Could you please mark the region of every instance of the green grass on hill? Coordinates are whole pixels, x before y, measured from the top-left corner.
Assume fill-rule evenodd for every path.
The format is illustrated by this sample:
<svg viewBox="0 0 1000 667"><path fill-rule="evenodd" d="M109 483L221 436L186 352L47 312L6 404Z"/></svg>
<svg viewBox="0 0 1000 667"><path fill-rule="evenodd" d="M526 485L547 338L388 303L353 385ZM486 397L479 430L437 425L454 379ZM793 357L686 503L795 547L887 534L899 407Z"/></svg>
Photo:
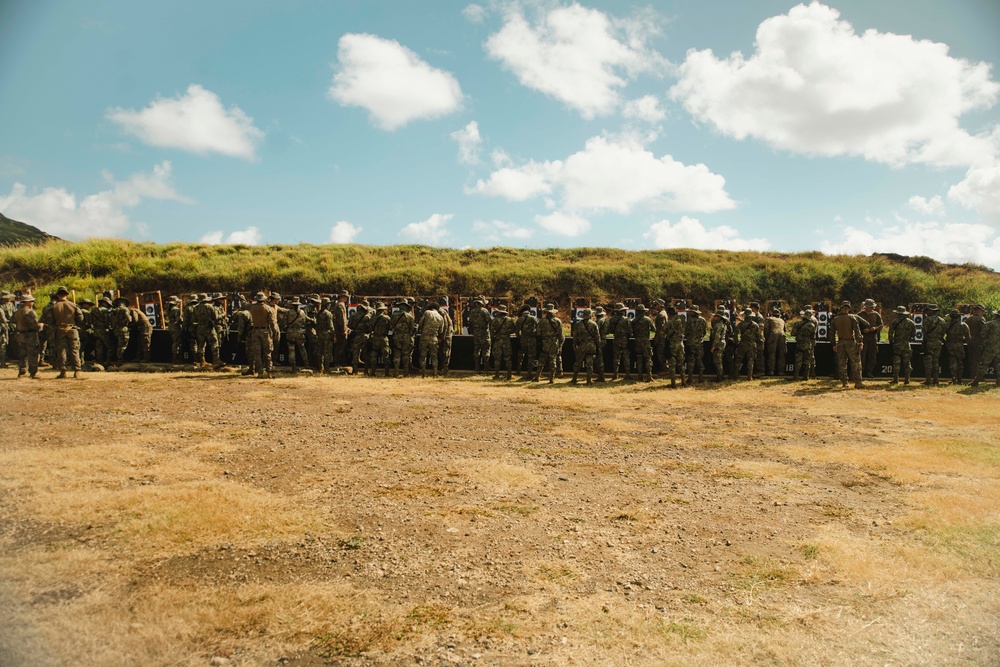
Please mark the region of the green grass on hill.
<svg viewBox="0 0 1000 667"><path fill-rule="evenodd" d="M0 212L0 246L12 246L24 244L32 244L43 243L56 238L46 233L31 225L8 218Z"/></svg>
<svg viewBox="0 0 1000 667"><path fill-rule="evenodd" d="M655 297L690 298L703 305L724 297L741 301L783 298L795 305L820 299L851 299L854 303L871 296L887 307L927 300L945 305L980 302L1000 307L1000 274L976 265L943 265L929 259L888 256L828 256L818 252L792 254L693 250L633 251L595 248L524 250L501 248L458 250L412 245L390 246L336 245L271 245L261 246L139 243L122 240L93 240L76 243L55 240L39 246L0 247L0 285L8 289L30 287L42 294L61 283L87 295L99 289L118 288L128 293L159 289L166 293L269 289L287 293L328 292L343 288L359 294L481 294L512 297L516 300L530 296L565 299L576 294L604 299L636 297L648 301Z"/></svg>

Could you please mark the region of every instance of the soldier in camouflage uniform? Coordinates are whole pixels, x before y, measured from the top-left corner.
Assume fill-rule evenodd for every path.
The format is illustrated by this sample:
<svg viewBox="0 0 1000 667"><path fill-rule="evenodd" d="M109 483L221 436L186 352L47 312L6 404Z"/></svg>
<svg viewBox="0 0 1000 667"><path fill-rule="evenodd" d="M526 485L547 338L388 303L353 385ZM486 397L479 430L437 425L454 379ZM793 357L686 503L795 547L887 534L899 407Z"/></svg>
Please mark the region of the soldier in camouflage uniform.
<svg viewBox="0 0 1000 667"><path fill-rule="evenodd" d="M893 351L893 376L890 384L898 384L901 371L904 378L904 384L909 384L912 367L911 362L911 355L912 351L910 343L916 332L916 326L905 307L901 305L895 309L896 317L888 328L888 339Z"/></svg>
<svg viewBox="0 0 1000 667"><path fill-rule="evenodd" d="M468 325L469 333L473 336L474 354L474 372L486 372L489 367L489 358L491 351L491 344L489 330L491 317L489 312L485 307L485 302L478 297L472 300L472 308L469 315Z"/></svg>
<svg viewBox="0 0 1000 667"><path fill-rule="evenodd" d="M867 298L863 303L863 309L857 314L860 319L859 326L862 332L864 347L862 351L862 372L864 378L873 378L876 368L878 343L883 324L883 320L881 314L874 310L876 304L873 299Z"/></svg>
<svg viewBox="0 0 1000 667"><path fill-rule="evenodd" d="M197 327L195 314L201 298L196 294L191 294L185 304L183 314L183 323L185 335L189 347L190 359L192 364L196 364L198 356Z"/></svg>
<svg viewBox="0 0 1000 667"><path fill-rule="evenodd" d="M116 362L120 364L124 363L124 358L130 339L130 327L132 323L131 311L128 307L129 300L123 297L120 297L115 300L111 309L108 314L108 327L110 332L114 338L116 343Z"/></svg>
<svg viewBox="0 0 1000 667"><path fill-rule="evenodd" d="M317 322L316 315L322 308L322 298L317 294L313 294L307 298L308 307L306 311L307 319L305 326L305 334L306 346L308 354L308 365L318 371L322 369L321 355L322 351L319 341L317 330Z"/></svg>
<svg viewBox="0 0 1000 667"><path fill-rule="evenodd" d="M794 367L793 380L797 381L801 378L807 380L815 377L815 354L816 334L819 324L813 313L811 306L806 306L802 313L802 317L795 324L791 332L796 342L796 349Z"/></svg>
<svg viewBox="0 0 1000 667"><path fill-rule="evenodd" d="M277 318L277 309L269 303L262 291L254 295L255 302L249 309L251 320L251 328L249 346L249 351L251 362L257 373L257 377L263 379L272 377L272 353L275 341L280 334Z"/></svg>
<svg viewBox="0 0 1000 667"><path fill-rule="evenodd" d="M296 297L292 297L288 303L289 308L285 309L284 316L285 335L287 346L288 361L293 373L297 373L300 366L308 366L309 360L306 344L305 332L308 316L300 307L302 302Z"/></svg>
<svg viewBox="0 0 1000 667"><path fill-rule="evenodd" d="M404 377L408 377L413 353L413 340L418 326L412 313L412 306L405 301L394 303L395 311L390 319L390 329L393 334L393 371L392 376L396 377L401 369Z"/></svg>
<svg viewBox="0 0 1000 667"><path fill-rule="evenodd" d="M697 370L699 384L703 382L704 370L704 355L703 342L708 330L708 323L701 314L700 309L697 305L693 305L688 309L684 336L687 343L687 377L685 381L688 385L692 384L694 371Z"/></svg>
<svg viewBox="0 0 1000 667"><path fill-rule="evenodd" d="M508 316L506 305L502 305L494 310L489 329L491 344L491 356L495 373L493 379L498 380L502 366L506 367L506 379L510 381L512 373L512 342L511 338L515 329L515 321Z"/></svg>
<svg viewBox="0 0 1000 667"><path fill-rule="evenodd" d="M667 365L666 356L667 352L666 343L666 328L668 321L668 315L665 306L665 302L660 299L653 299L652 306L654 313L654 329L655 333L653 341L653 346L657 363L657 373L665 373Z"/></svg>
<svg viewBox="0 0 1000 667"><path fill-rule="evenodd" d="M347 313L347 303L350 299L350 294L345 290L340 293L336 302L332 304L333 319L334 323L333 331L334 341L333 357L332 366L338 367L347 365L349 349L349 331Z"/></svg>
<svg viewBox="0 0 1000 667"><path fill-rule="evenodd" d="M537 331L538 319L532 314L530 305L523 305L520 310L519 315L515 323L514 331L519 341L518 372L526 375L533 374L537 355Z"/></svg>
<svg viewBox="0 0 1000 667"><path fill-rule="evenodd" d="M0 368L7 368L7 349L10 344L16 340L16 325L14 322L14 314L16 311L13 301L16 295L10 292L4 292L0 294Z"/></svg>
<svg viewBox="0 0 1000 667"><path fill-rule="evenodd" d="M996 384L1000 387L1000 309L993 312L993 319L986 323L983 329L983 347L977 374L970 386L977 386L985 378L991 366L996 370Z"/></svg>
<svg viewBox="0 0 1000 667"><path fill-rule="evenodd" d="M449 301L447 297L443 296L438 299L439 311L444 321L444 326L438 349L438 370L442 376L447 375L450 366L450 362L454 332L454 322L449 311Z"/></svg>
<svg viewBox="0 0 1000 667"><path fill-rule="evenodd" d="M615 313L610 319L609 328L613 338L613 349L612 380L617 380L620 366L624 363L625 371L625 379L630 379L631 361L629 351L628 342L631 335L631 322L627 316L627 309L624 304L619 302L614 307Z"/></svg>
<svg viewBox="0 0 1000 667"><path fill-rule="evenodd" d="M218 341L219 351L219 356L215 363L221 366L224 362L223 356L225 348L229 340L230 323L227 308L225 295L217 292L214 296L212 305L216 312L216 336ZM276 294L271 294L271 305L275 308L279 322L283 320L283 313L284 309L280 307L280 295ZM276 337L273 342L275 348L278 344L278 338Z"/></svg>
<svg viewBox="0 0 1000 667"><path fill-rule="evenodd" d="M533 381L539 381L541 372L549 371L549 384L553 383L557 365L556 358L560 353L561 347L565 339L561 320L557 316L557 310L553 307L546 309L538 327L541 341L541 352Z"/></svg>
<svg viewBox="0 0 1000 667"><path fill-rule="evenodd" d="M138 359L148 363L151 359L151 342L153 327L145 313L137 308L130 308L132 319L132 326L134 330L134 335L138 344Z"/></svg>
<svg viewBox="0 0 1000 667"><path fill-rule="evenodd" d="M233 307L231 328L235 334L237 350L242 349L247 361L247 368L243 370L242 374L247 376L256 374L250 352L249 346L252 330L252 318L249 311L249 305L245 298L240 295L236 295Z"/></svg>
<svg viewBox="0 0 1000 667"><path fill-rule="evenodd" d="M379 367L383 367L385 376L388 377L391 360L391 353L388 336L390 319L387 313L387 306L380 302L375 305L375 315L372 321L370 339L371 346L365 368L366 375L374 377Z"/></svg>
<svg viewBox="0 0 1000 667"><path fill-rule="evenodd" d="M40 349L39 334L43 327L34 309L35 299L31 294L21 296L20 305L14 316L14 323L18 337L19 348L21 353L18 372L18 379L30 373L30 379L35 379L38 370Z"/></svg>
<svg viewBox="0 0 1000 667"><path fill-rule="evenodd" d="M949 312L950 321L945 335L945 345L949 359L949 368L952 380L951 384L962 384L962 377L964 369L965 347L970 340L971 336L968 325L961 318L961 314L958 310L954 309Z"/></svg>
<svg viewBox="0 0 1000 667"><path fill-rule="evenodd" d="M316 343L318 349L319 361L318 371L322 373L328 373L332 371L334 363L334 350L335 328L334 313L332 309L322 307L322 301L311 300L314 310L312 316L315 321Z"/></svg>
<svg viewBox="0 0 1000 667"><path fill-rule="evenodd" d="M651 336L655 334L655 326L653 320L646 315L646 308L642 303L635 307L636 313L635 318L631 325L635 343L636 366L640 381L652 382L653 350Z"/></svg>
<svg viewBox="0 0 1000 667"><path fill-rule="evenodd" d="M665 343L665 353L666 373L671 382L670 387L676 388L676 373L679 372L683 381L686 359L684 342L685 324L685 318L679 314L673 306L667 306L668 321L664 329Z"/></svg>
<svg viewBox="0 0 1000 667"><path fill-rule="evenodd" d="M366 301L361 301L349 320L348 327L351 331L350 338L350 345L352 374L358 374L361 364L361 360L365 353L371 329L371 322L373 314Z"/></svg>
<svg viewBox="0 0 1000 667"><path fill-rule="evenodd" d="M106 365L110 364L112 355L116 345L110 330L110 318L111 301L106 297L102 296L97 299L97 304L90 310L90 325L94 338L94 355L95 363Z"/></svg>
<svg viewBox="0 0 1000 667"><path fill-rule="evenodd" d="M39 334L40 347L39 356L39 365L44 366L48 365L47 360L49 357L49 343L53 333L48 327L43 327ZM42 309L40 318L43 323L50 317L50 312L56 300L56 294L53 292L49 294L49 302Z"/></svg>
<svg viewBox="0 0 1000 667"><path fill-rule="evenodd" d="M727 311L720 308L713 314L711 331L710 348L716 373L716 381L721 382L724 378L724 356L727 345L727 336L729 328Z"/></svg>
<svg viewBox="0 0 1000 667"><path fill-rule="evenodd" d="M423 313L418 327L420 332L419 339L419 349L418 354L421 377L425 377L428 364L432 372L432 377L437 377L437 364L439 347L444 328L444 319L439 311L440 305L432 301L427 306Z"/></svg>
<svg viewBox="0 0 1000 667"><path fill-rule="evenodd" d="M69 291L66 287L60 286L56 293L56 298L51 307L43 316L42 320L45 326L52 332L51 339L52 344L53 364L60 372L58 378L62 379L67 377L67 365L73 370L74 378L78 377L80 366L80 346L79 327L83 324L84 318L82 311L76 304L68 300Z"/></svg>
<svg viewBox="0 0 1000 667"><path fill-rule="evenodd" d="M785 322L781 315L780 307L776 305L772 308L770 316L765 319L764 330L766 349L766 374L770 376L783 376L786 356Z"/></svg>
<svg viewBox="0 0 1000 667"><path fill-rule="evenodd" d="M986 320L984 316L986 310L984 306L980 304L976 304L972 310L972 314L966 320L971 336L968 348L968 363L969 375L974 378L977 373L983 345L983 330L986 324Z"/></svg>
<svg viewBox="0 0 1000 667"><path fill-rule="evenodd" d="M757 302L750 302L751 317L758 325L760 329L760 334L755 359L755 363L756 377L763 375L765 371L765 360L764 356L765 344L765 338L764 331L766 318L760 311L760 304Z"/></svg>
<svg viewBox="0 0 1000 667"><path fill-rule="evenodd" d="M860 318L851 313L851 303L844 300L841 304L841 313L833 319L832 325L837 338L834 349L837 355L838 367L838 374L843 387L847 387L848 379L848 366L850 366L850 377L854 380L855 388L863 388L862 378L860 352L864 348L863 335L860 328Z"/></svg>
<svg viewBox="0 0 1000 667"><path fill-rule="evenodd" d="M165 317L165 321L171 340L172 363L177 364L181 363L183 359L183 319L180 299L176 296L171 296L168 300L168 305Z"/></svg>
<svg viewBox="0 0 1000 667"><path fill-rule="evenodd" d="M736 330L739 340L737 348L737 364L745 363L747 370L747 380L753 380L758 348L760 346L762 334L761 327L754 316L752 309L746 308L743 313L744 319L737 325Z"/></svg>
<svg viewBox="0 0 1000 667"><path fill-rule="evenodd" d="M607 340L610 330L610 318L607 317L603 306L598 306L594 309L595 323L598 327L600 336L597 349L594 360L594 366L599 382L605 382L605 362L604 357Z"/></svg>
<svg viewBox="0 0 1000 667"><path fill-rule="evenodd" d="M923 325L925 376L924 385L939 385L940 357L944 343L944 338L947 326L944 319L937 315L939 310L936 305L932 305L927 308L928 312L924 319Z"/></svg>
<svg viewBox="0 0 1000 667"><path fill-rule="evenodd" d="M592 312L588 307L580 311L579 319L573 324L572 333L575 359L573 376L571 382L575 385L578 381L578 375L583 368L586 372L586 384L590 385L592 381L594 358L601 342L601 335L598 325L591 318Z"/></svg>
<svg viewBox="0 0 1000 667"><path fill-rule="evenodd" d="M214 364L220 364L218 333L216 327L218 316L218 311L213 303L213 298L204 293L194 312L198 350L196 362L202 365L208 365L206 353L210 353Z"/></svg>
<svg viewBox="0 0 1000 667"><path fill-rule="evenodd" d="M94 307L94 302L86 298L78 300L78 304L83 314L83 322L80 327L79 331L80 339L80 354L81 362L84 363L88 360L94 361L94 339L92 321L90 312Z"/></svg>

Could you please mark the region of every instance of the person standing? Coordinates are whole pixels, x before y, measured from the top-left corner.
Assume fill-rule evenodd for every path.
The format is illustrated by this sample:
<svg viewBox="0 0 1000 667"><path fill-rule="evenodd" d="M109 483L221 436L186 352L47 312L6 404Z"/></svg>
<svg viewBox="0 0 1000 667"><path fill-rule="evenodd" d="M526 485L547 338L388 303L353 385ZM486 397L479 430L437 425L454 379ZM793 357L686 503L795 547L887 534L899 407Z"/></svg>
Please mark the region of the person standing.
<svg viewBox="0 0 1000 667"><path fill-rule="evenodd" d="M655 325L652 319L646 315L646 308L642 303L635 307L636 315L632 323L632 332L635 342L636 366L640 381L652 382L653 351L651 335L655 335Z"/></svg>
<svg viewBox="0 0 1000 667"><path fill-rule="evenodd" d="M472 308L469 315L468 325L469 333L473 336L474 353L474 372L487 372L489 365L489 357L491 352L490 329L490 322L491 318L489 312L485 307L485 301L478 297L472 300Z"/></svg>
<svg viewBox="0 0 1000 667"><path fill-rule="evenodd" d="M14 315L16 311L13 301L15 294L5 291L0 294L0 368L7 368L7 347L12 343L16 343L16 326L14 322Z"/></svg>
<svg viewBox="0 0 1000 667"><path fill-rule="evenodd" d="M972 310L972 314L965 320L970 330L970 341L968 347L968 363L969 375L974 378L977 374L979 362L983 347L983 330L986 324L985 314L986 310L984 306L980 304L976 304Z"/></svg>
<svg viewBox="0 0 1000 667"><path fill-rule="evenodd" d="M180 299L175 295L171 295L168 300L168 306L165 318L166 325L171 339L171 355L173 364L178 364L182 363L183 357L183 319Z"/></svg>
<svg viewBox="0 0 1000 667"><path fill-rule="evenodd" d="M31 294L21 295L20 306L14 315L14 323L16 328L21 356L19 361L18 374L19 379L28 374L31 379L35 379L39 364L40 348L39 333L44 327L34 309L36 299Z"/></svg>
<svg viewBox="0 0 1000 667"><path fill-rule="evenodd" d="M611 318L609 326L613 339L613 351L612 380L617 380L620 366L624 364L626 381L630 379L631 361L629 351L629 338L631 334L631 323L627 316L627 309L625 305L619 302L614 305L615 314Z"/></svg>
<svg viewBox="0 0 1000 667"><path fill-rule="evenodd" d="M785 321L781 316L780 306L775 305L772 309L770 315L765 319L764 332L766 347L766 376L784 376L786 353Z"/></svg>
<svg viewBox="0 0 1000 667"><path fill-rule="evenodd" d="M667 367L666 358L666 327L668 318L664 300L658 299L654 299L652 305L655 335L654 333L653 345L657 366L657 373L664 373Z"/></svg>
<svg viewBox="0 0 1000 667"><path fill-rule="evenodd" d="M520 309L518 318L515 323L514 332L519 342L519 349L517 369L523 375L533 375L537 354L537 331L538 319L531 313L531 306L525 304Z"/></svg>
<svg viewBox="0 0 1000 667"><path fill-rule="evenodd" d="M993 312L993 318L983 327L983 344L982 353L976 376L970 386L977 386L985 377L992 365L996 373L996 384L1000 387L1000 308Z"/></svg>
<svg viewBox="0 0 1000 667"><path fill-rule="evenodd" d="M347 305L350 299L349 291L343 290L339 295L336 302L333 306L333 326L334 344L332 366L337 367L347 366L348 361L348 337L350 332L348 324Z"/></svg>
<svg viewBox="0 0 1000 667"><path fill-rule="evenodd" d="M272 354L275 339L280 335L280 331L277 320L277 309L266 300L263 292L257 292L254 297L255 302L249 309L251 321L249 348L252 365L256 371L258 379L272 378L273 365Z"/></svg>
<svg viewBox="0 0 1000 667"><path fill-rule="evenodd" d="M387 314L387 306L381 302L377 302L375 308L375 316L372 322L372 330L370 336L371 345L365 369L367 375L375 378L378 367L383 367L385 376L388 377L392 357L389 342L388 333L390 329L390 319Z"/></svg>
<svg viewBox="0 0 1000 667"><path fill-rule="evenodd" d="M892 347L893 355L893 376L890 384L897 384L902 373L905 385L909 384L912 367L911 360L912 351L911 342L916 332L916 326L905 306L900 305L894 311L896 317L888 327L887 332L888 341Z"/></svg>
<svg viewBox="0 0 1000 667"><path fill-rule="evenodd" d="M515 321L509 317L506 306L501 305L493 311L493 319L490 324L489 330L491 342L491 356L495 373L493 379L499 379L502 366L506 368L506 380L510 381L512 373L512 346L511 337L514 333L515 327Z"/></svg>
<svg viewBox="0 0 1000 667"><path fill-rule="evenodd" d="M721 382L724 378L724 356L727 345L727 336L729 327L728 322L728 314L726 310L720 308L713 314L710 343L710 348L716 373L716 381Z"/></svg>
<svg viewBox="0 0 1000 667"><path fill-rule="evenodd" d="M315 322L316 342L319 358L319 366L317 370L321 373L330 373L334 365L335 322L333 309L322 307L322 300L310 298L313 309L312 315Z"/></svg>
<svg viewBox="0 0 1000 667"><path fill-rule="evenodd" d="M130 328L132 321L128 298L118 296L108 314L109 331L114 338L116 346L115 362L120 365L125 362L125 356L130 340Z"/></svg>
<svg viewBox="0 0 1000 667"><path fill-rule="evenodd" d="M756 349L755 364L756 377L763 375L765 371L764 345L765 317L760 311L760 306L759 302L751 302L750 306L751 312L751 318L758 324L758 341Z"/></svg>
<svg viewBox="0 0 1000 667"><path fill-rule="evenodd" d="M670 387L676 388L676 375L678 371L683 382L686 362L684 339L686 325L685 318L676 311L675 307L669 305L666 310L668 318L664 331L665 341L665 360L667 374L671 382Z"/></svg>
<svg viewBox="0 0 1000 667"><path fill-rule="evenodd" d="M739 339L737 353L737 363L745 362L747 370L747 380L754 380L754 371L756 363L761 333L761 327L750 308L746 308L743 313L745 318L737 325L736 330Z"/></svg>
<svg viewBox="0 0 1000 667"><path fill-rule="evenodd" d="M794 367L793 380L798 381L801 373L802 380L815 379L815 355L816 335L819 323L813 312L812 307L807 305L801 313L801 318L796 323L792 331L796 344L795 363Z"/></svg>
<svg viewBox="0 0 1000 667"><path fill-rule="evenodd" d="M847 387L848 379L848 365L850 365L850 377L854 380L855 388L863 388L861 373L860 352L864 348L863 338L857 317L851 314L851 303L844 300L841 304L841 313L834 318L832 323L837 339L834 349L837 355L839 374L843 387Z"/></svg>
<svg viewBox="0 0 1000 667"><path fill-rule="evenodd" d="M129 309L132 320L132 324L138 344L138 358L147 363L151 361L151 342L153 327L147 316L138 307Z"/></svg>
<svg viewBox="0 0 1000 667"><path fill-rule="evenodd" d="M606 316L605 309L599 305L594 310L595 323L598 327L600 336L597 349L595 353L594 366L598 382L605 382L605 351L607 342L607 338L610 332L610 319Z"/></svg>
<svg viewBox="0 0 1000 667"><path fill-rule="evenodd" d="M947 326L943 318L938 315L939 309L937 305L932 304L926 308L928 312L924 319L923 325L925 376L924 385L939 385L940 361Z"/></svg>
<svg viewBox="0 0 1000 667"><path fill-rule="evenodd" d="M288 361L294 373L298 373L300 366L309 366L309 358L306 345L305 331L308 315L302 310L300 301L298 297L292 297L284 314L285 333L287 348Z"/></svg>
<svg viewBox="0 0 1000 667"><path fill-rule="evenodd" d="M352 375L358 374L368 344L373 314L367 301L362 300L358 305L349 322L350 337L351 371Z"/></svg>
<svg viewBox="0 0 1000 667"><path fill-rule="evenodd" d="M417 324L412 313L412 305L405 301L400 301L394 304L395 311L390 320L394 348L393 355L393 377L397 377L398 372L402 369L403 376L408 377L413 354L413 346L414 336L417 328Z"/></svg>
<svg viewBox="0 0 1000 667"><path fill-rule="evenodd" d="M439 340L438 353L438 370L442 376L447 375L450 366L450 362L454 332L454 322L449 311L449 302L447 296L441 296L438 300L438 310L443 319L443 328L442 335Z"/></svg>
<svg viewBox="0 0 1000 667"><path fill-rule="evenodd" d="M949 359L949 368L951 375L951 384L962 384L962 378L964 370L965 348L971 337L968 325L961 318L961 314L956 308L949 312L950 321L945 336L945 345Z"/></svg>
<svg viewBox="0 0 1000 667"><path fill-rule="evenodd" d="M556 358L560 351L565 338L561 320L557 316L557 310L554 306L544 311L544 315L539 324L539 332L541 340L541 352L533 381L539 381L541 372L549 371L549 384L553 384L557 367Z"/></svg>
<svg viewBox="0 0 1000 667"><path fill-rule="evenodd" d="M432 372L432 377L437 377L437 364L440 339L443 334L444 320L440 313L440 305L432 300L427 306L423 313L418 327L419 331L419 349L418 354L421 377L426 377L426 370L429 365Z"/></svg>
<svg viewBox="0 0 1000 667"><path fill-rule="evenodd" d="M67 364L73 370L73 378L77 378L80 368L80 342L79 329L85 320L82 310L73 302L68 300L69 291L65 286L60 286L55 293L56 297L51 309L43 317L43 322L51 331L52 352L54 364L59 371L58 379L67 378Z"/></svg>
<svg viewBox="0 0 1000 667"><path fill-rule="evenodd" d="M591 320L592 312L590 308L585 308L579 312L579 319L573 324L572 333L575 360L574 365L574 372L571 382L575 385L578 381L578 376L581 370L586 370L586 384L590 385L592 381L593 363L600 340L600 333L598 325Z"/></svg>
<svg viewBox="0 0 1000 667"><path fill-rule="evenodd" d="M694 372L697 370L699 384L703 383L704 367L704 349L703 344L708 328L708 323L701 313L699 306L693 304L688 310L684 336L687 343L687 350L686 354L687 362L687 377L684 384L692 385Z"/></svg>
<svg viewBox="0 0 1000 667"><path fill-rule="evenodd" d="M863 302L863 309L858 314L862 321L860 325L863 337L864 347L862 351L862 373L864 378L873 378L877 362L877 352L878 342L883 325L883 320L881 314L874 310L876 304L873 299L869 298Z"/></svg>

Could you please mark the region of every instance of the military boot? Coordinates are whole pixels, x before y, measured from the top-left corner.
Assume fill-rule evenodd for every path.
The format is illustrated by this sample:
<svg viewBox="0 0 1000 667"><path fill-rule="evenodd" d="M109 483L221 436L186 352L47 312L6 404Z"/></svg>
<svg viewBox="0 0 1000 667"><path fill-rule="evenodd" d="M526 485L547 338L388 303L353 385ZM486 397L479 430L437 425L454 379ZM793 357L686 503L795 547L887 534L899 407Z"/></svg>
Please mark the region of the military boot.
<svg viewBox="0 0 1000 667"><path fill-rule="evenodd" d="M73 378L75 379L79 379L79 371L74 371L73 374Z"/></svg>
<svg viewBox="0 0 1000 667"><path fill-rule="evenodd" d="M701 385L704 381L704 376L703 372L699 372L698 377L697 383Z"/></svg>
<svg viewBox="0 0 1000 667"><path fill-rule="evenodd" d="M603 372L602 372L600 373L599 373L596 381L602 383L606 382L606 378Z"/></svg>
<svg viewBox="0 0 1000 667"><path fill-rule="evenodd" d="M57 379L65 379L67 376L66 371L64 370L60 372L60 373L57 377Z"/></svg>
<svg viewBox="0 0 1000 667"><path fill-rule="evenodd" d="M506 381L511 381L512 377L512 371L510 370L508 370L506 374Z"/></svg>

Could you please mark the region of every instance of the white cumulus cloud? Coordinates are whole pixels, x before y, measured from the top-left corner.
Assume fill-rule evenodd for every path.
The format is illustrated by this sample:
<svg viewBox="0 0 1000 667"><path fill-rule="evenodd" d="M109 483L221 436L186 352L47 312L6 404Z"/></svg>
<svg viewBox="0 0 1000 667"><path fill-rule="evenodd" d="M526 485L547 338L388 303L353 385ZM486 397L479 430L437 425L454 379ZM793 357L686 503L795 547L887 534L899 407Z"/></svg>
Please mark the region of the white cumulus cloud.
<svg viewBox="0 0 1000 667"><path fill-rule="evenodd" d="M459 83L451 73L432 67L409 49L395 41L368 34L345 34L339 39L338 56L338 68L327 96L343 106L361 107L369 111L372 121L380 128L389 131L402 127L414 120L439 118L461 108L463 96Z"/></svg>
<svg viewBox="0 0 1000 667"><path fill-rule="evenodd" d="M222 231L214 231L204 234L198 242L213 245L223 244L232 245L258 245L263 241L259 229L254 226L250 226L243 230L234 231L227 235Z"/></svg>
<svg viewBox="0 0 1000 667"><path fill-rule="evenodd" d="M579 236L589 231L591 227L590 222L586 219L575 214L557 211L547 215L539 215L535 216L535 221L545 230L555 234L571 237Z"/></svg>
<svg viewBox="0 0 1000 667"><path fill-rule="evenodd" d="M329 242L335 244L347 244L352 243L357 236L364 228L354 225L347 221L339 221L332 226L329 238Z"/></svg>
<svg viewBox="0 0 1000 667"><path fill-rule="evenodd" d="M172 200L187 203L192 201L178 193L171 182L172 169L170 161L164 161L148 173L142 172L134 174L124 181L117 181L108 173L103 174L111 188L79 199L64 188L49 187L36 194L28 194L25 184L15 183L9 196L0 196L0 210L8 217L33 225L46 232L59 237L73 240L92 237L112 237L122 235L133 226L125 210L135 207L145 199Z"/></svg>
<svg viewBox="0 0 1000 667"><path fill-rule="evenodd" d="M899 218L894 224L885 224L880 221L869 221L864 229L847 226L838 240L825 240L821 246L821 251L828 254L852 254L893 253L911 256L928 256L945 263L976 263L1000 270L1000 237L995 229L988 225L945 222L914 222Z"/></svg>
<svg viewBox="0 0 1000 667"><path fill-rule="evenodd" d="M158 97L146 107L138 111L113 107L107 111L106 117L116 123L127 133L150 145L183 150L202 155L215 153L252 160L256 158L256 150L265 134L253 124L253 119L237 106L225 109L218 95L196 84L191 84L185 93L174 98Z"/></svg>
<svg viewBox="0 0 1000 667"><path fill-rule="evenodd" d="M762 251L772 248L770 242L762 238L742 238L736 229L723 225L707 229L699 220L683 215L678 222L673 223L665 219L651 225L649 229L643 236L651 241L652 245L657 249L680 248Z"/></svg>
<svg viewBox="0 0 1000 667"><path fill-rule="evenodd" d="M463 128L451 133L451 138L457 142L459 151L458 156L458 160L461 164L470 165L478 164L481 162L480 153L482 141L477 122L472 120Z"/></svg>
<svg viewBox="0 0 1000 667"><path fill-rule="evenodd" d="M494 220L490 222L478 221L473 222L473 231L478 234L486 240L492 242L499 242L503 240L525 240L531 238L535 233L531 228L519 226L504 221Z"/></svg>
<svg viewBox="0 0 1000 667"><path fill-rule="evenodd" d="M948 198L968 208L977 210L983 217L995 223L1000 221L1000 161L971 166L964 180L950 188L948 192Z"/></svg>
<svg viewBox="0 0 1000 667"><path fill-rule="evenodd" d="M909 208L919 213L926 215L938 215L944 212L944 205L941 196L937 195L929 199L916 195L909 198L907 204Z"/></svg>
<svg viewBox="0 0 1000 667"><path fill-rule="evenodd" d="M448 236L447 223L453 218L453 214L433 214L426 221L411 223L402 228L399 234L419 244L434 245L442 245Z"/></svg>
<svg viewBox="0 0 1000 667"><path fill-rule="evenodd" d="M464 18L469 22L473 24L483 24L488 13L485 8L477 4L473 3L466 6L461 12Z"/></svg>
<svg viewBox="0 0 1000 667"><path fill-rule="evenodd" d="M658 98L652 95L648 95L626 102L622 110L623 117L630 119L641 120L650 123L657 123L663 120L667 116L666 112L660 105Z"/></svg>
<svg viewBox="0 0 1000 667"><path fill-rule="evenodd" d="M485 47L489 57L499 61L517 77L521 84L550 96L581 113L586 118L610 114L620 106L620 91L629 81L643 71L662 71L668 63L661 55L647 47L646 42L652 31L652 23L614 19L598 10L575 4L543 11L536 22L530 22L519 6L509 9L502 28L487 40Z"/></svg>
<svg viewBox="0 0 1000 667"><path fill-rule="evenodd" d="M709 170L704 164L685 165L666 155L658 158L639 143L626 137L615 138L593 137L586 142L585 147L565 160L539 163L532 161L520 166L503 167L493 172L487 179L478 181L470 192L521 201L560 190L563 208L573 210L612 211L625 214L639 205L651 208L709 212L733 208L735 204L725 191L725 178Z"/></svg>
<svg viewBox="0 0 1000 667"><path fill-rule="evenodd" d="M949 56L947 45L869 29L860 35L831 8L817 2L792 8L787 14L769 18L758 26L755 51L748 59L738 52L720 60L709 50L689 50L671 94L698 120L712 125L722 133L740 139L752 136L780 149L815 155L853 155L896 166L917 162L940 166L970 165L989 158L992 150L986 137L974 137L959 126L959 118L968 111L993 105L1000 93L1000 85L990 79L990 65Z"/></svg>

